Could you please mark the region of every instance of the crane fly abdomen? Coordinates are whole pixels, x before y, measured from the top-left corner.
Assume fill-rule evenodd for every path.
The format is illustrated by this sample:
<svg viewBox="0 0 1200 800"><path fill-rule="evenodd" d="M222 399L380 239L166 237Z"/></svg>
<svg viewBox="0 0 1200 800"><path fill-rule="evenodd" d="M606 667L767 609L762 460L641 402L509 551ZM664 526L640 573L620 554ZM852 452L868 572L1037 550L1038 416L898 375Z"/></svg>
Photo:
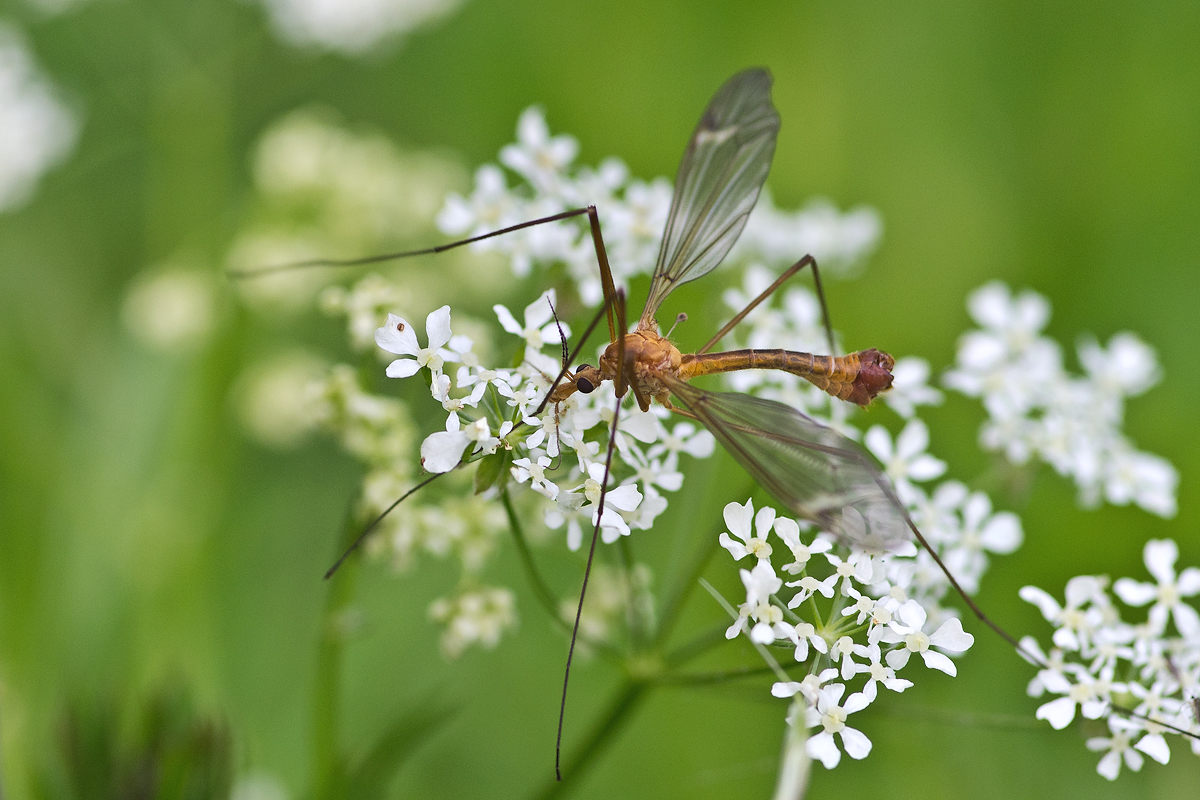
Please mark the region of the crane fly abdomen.
<svg viewBox="0 0 1200 800"><path fill-rule="evenodd" d="M718 353L687 355L683 357L678 375L684 381L702 375L750 369L776 369L800 376L835 397L862 406L868 405L875 396L891 387L893 378L891 370L894 366L894 358L886 353L873 348L843 356L822 356L779 349L747 349Z"/></svg>

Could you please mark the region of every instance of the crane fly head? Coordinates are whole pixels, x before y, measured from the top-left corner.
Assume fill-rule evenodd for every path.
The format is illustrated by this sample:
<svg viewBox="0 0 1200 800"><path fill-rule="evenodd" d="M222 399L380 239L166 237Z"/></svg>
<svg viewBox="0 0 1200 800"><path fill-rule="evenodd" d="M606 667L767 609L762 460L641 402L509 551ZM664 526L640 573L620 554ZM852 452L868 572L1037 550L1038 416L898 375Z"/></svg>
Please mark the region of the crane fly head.
<svg viewBox="0 0 1200 800"><path fill-rule="evenodd" d="M588 394L595 390L604 379L599 370L591 365L581 364L575 371L573 385L575 390L584 394Z"/></svg>

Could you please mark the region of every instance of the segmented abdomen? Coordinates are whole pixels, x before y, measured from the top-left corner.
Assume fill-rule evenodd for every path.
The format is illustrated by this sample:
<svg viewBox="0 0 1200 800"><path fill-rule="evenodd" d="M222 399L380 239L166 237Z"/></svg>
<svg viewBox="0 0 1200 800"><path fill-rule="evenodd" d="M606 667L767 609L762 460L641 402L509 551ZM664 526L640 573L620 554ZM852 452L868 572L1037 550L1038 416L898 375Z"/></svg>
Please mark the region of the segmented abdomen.
<svg viewBox="0 0 1200 800"><path fill-rule="evenodd" d="M679 377L685 381L700 375L749 369L776 369L800 376L835 397L864 406L870 403L875 396L891 387L894 358L890 355L872 348L843 356L822 356L779 349L761 350L750 349L716 353L684 356L679 371Z"/></svg>

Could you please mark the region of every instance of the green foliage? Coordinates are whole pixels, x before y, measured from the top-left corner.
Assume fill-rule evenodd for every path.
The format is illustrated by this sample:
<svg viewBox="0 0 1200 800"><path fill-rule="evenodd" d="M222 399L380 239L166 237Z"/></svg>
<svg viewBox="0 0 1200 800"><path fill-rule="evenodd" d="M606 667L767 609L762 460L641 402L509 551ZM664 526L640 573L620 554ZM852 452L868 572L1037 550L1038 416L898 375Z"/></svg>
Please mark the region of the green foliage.
<svg viewBox="0 0 1200 800"><path fill-rule="evenodd" d="M1194 3L643 3L465 2L458 14L362 60L291 50L269 34L260 4L238 0L97 0L52 17L14 0L4 13L23 27L41 67L66 93L85 123L74 156L44 180L30 206L0 216L0 722L5 797L221 796L233 776L255 767L275 773L297 798L312 790L317 649L330 618L322 576L361 476L327 441L274 452L246 440L230 405L240 374L256 360L302 346L344 361L344 331L319 314L269 317L247 313L219 279L216 333L194 351L159 352L136 341L121 322L121 301L136 275L170 260L218 274L236 235L254 217L253 148L265 129L296 108L327 107L348 125L381 132L408 150L432 150L473 166L493 159L525 105L541 102L553 129L578 136L586 164L618 153L641 178L672 174L699 109L725 77L752 63L772 68L783 128L769 185L782 206L816 195L878 207L886 224L883 249L860 280L827 286L832 317L852 348L872 345L946 365L966 321L965 293L992 277L1047 293L1055 305L1054 336L1134 330L1159 349L1165 383L1129 409L1131 436L1181 470L1180 517L1167 523L1131 509L1077 510L1071 486L1042 474L1020 510L1029 544L988 578L980 603L1018 632L1039 623L1015 591L1030 582L1054 591L1074 573L1136 574L1146 538L1175 536L1187 564L1199 561L1195 398L1200 394L1195 220L1200 216L1200 16ZM548 784L566 637L537 604L543 589L517 586L521 631L498 650L445 663L425 611L451 580L437 561L396 579L379 564L360 570L352 604L365 621L340 652L331 752L353 791L380 797L524 797ZM1003 645L980 636L957 681L936 682L870 713L871 759L814 774L813 795L913 797L1191 797L1200 774L1188 753L1107 785L1078 741L1029 723L1035 704L1023 694L1030 672ZM784 711L759 689L675 689L655 693L571 790L581 797L766 797L774 782ZM743 475L725 459L687 484L654 535L633 543L640 558L686 574L699 539L716 535L723 503L741 498ZM420 314L447 302L489 322L493 302L520 308L546 286L449 268L435 258L405 265ZM612 667L597 659L575 662L566 746L571 754L619 693ZM966 475L980 472L977 407L959 399L931 416L937 450ZM111 697L119 674L131 696L148 697L177 669L209 709L201 715L172 706L75 703L64 713L62 697ZM679 332L687 345L705 342L723 311L713 276L671 296L691 317ZM558 597L577 593L582 561L559 554L546 557L547 582ZM424 389L386 387L411 401L419 434L438 429ZM498 482L507 466L480 463L475 480ZM421 245L441 240L427 229L404 234ZM435 690L457 717L424 703ZM733 587L736 572L707 576ZM516 576L514 557L496 567ZM682 612L685 635L699 623Z"/></svg>

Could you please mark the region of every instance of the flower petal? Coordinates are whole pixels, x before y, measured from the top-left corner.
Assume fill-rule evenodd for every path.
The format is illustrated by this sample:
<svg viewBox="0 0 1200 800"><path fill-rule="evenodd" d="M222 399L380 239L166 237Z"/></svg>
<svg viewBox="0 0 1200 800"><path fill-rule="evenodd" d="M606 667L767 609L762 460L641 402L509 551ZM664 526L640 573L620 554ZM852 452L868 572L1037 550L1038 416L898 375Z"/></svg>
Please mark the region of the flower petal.
<svg viewBox="0 0 1200 800"><path fill-rule="evenodd" d="M451 311L447 304L427 315L426 328L426 334L428 338L428 350L434 350L443 347L449 342L452 336L450 325Z"/></svg>
<svg viewBox="0 0 1200 800"><path fill-rule="evenodd" d="M509 310L503 305L497 304L493 306L493 311L496 313L500 323L506 332L516 335L522 335L523 329Z"/></svg>
<svg viewBox="0 0 1200 800"><path fill-rule="evenodd" d="M1160 763L1165 764L1169 762L1170 754L1170 750L1164 738L1161 734L1147 734L1140 739L1134 747Z"/></svg>
<svg viewBox="0 0 1200 800"><path fill-rule="evenodd" d="M953 661L948 657L934 650L924 650L921 655L927 668L940 670L953 677L957 674L956 667Z"/></svg>
<svg viewBox="0 0 1200 800"><path fill-rule="evenodd" d="M1123 602L1131 606L1142 606L1154 600L1158 594L1157 587L1153 585L1136 581L1129 578L1121 578L1114 583L1113 590Z"/></svg>
<svg viewBox="0 0 1200 800"><path fill-rule="evenodd" d="M824 731L809 738L806 744L806 750L809 756L821 762L826 769L834 769L840 761L841 753L837 747L832 734Z"/></svg>
<svg viewBox="0 0 1200 800"><path fill-rule="evenodd" d="M1061 697L1039 707L1035 715L1037 719L1043 719L1048 721L1054 729L1061 730L1071 723L1075 715L1076 703L1068 697Z"/></svg>
<svg viewBox="0 0 1200 800"><path fill-rule="evenodd" d="M1178 548L1174 540L1151 540L1146 543L1143 553L1144 561L1148 571L1161 583L1173 583L1175 578L1174 565L1178 557Z"/></svg>
<svg viewBox="0 0 1200 800"><path fill-rule="evenodd" d="M856 729L848 727L844 727L841 731L842 743L847 755L857 760L865 759L872 749L872 744L868 737L864 734Z"/></svg>
<svg viewBox="0 0 1200 800"><path fill-rule="evenodd" d="M930 645L953 652L962 652L968 649L973 645L974 637L970 634L964 631L960 620L952 617L944 622L930 638Z"/></svg>
<svg viewBox="0 0 1200 800"><path fill-rule="evenodd" d="M417 373L420 368L416 360L408 358L393 360L386 369L385 374L391 378L404 378L409 377Z"/></svg>
<svg viewBox="0 0 1200 800"><path fill-rule="evenodd" d="M448 472L455 468L461 460L465 450L471 443L470 437L463 431L445 431L431 434L424 440L421 446L421 463L426 470L432 473L443 473Z"/></svg>
<svg viewBox="0 0 1200 800"><path fill-rule="evenodd" d="M375 331L375 340L378 346L388 352L400 355L417 355L420 348L415 333L410 325L403 319L393 314L389 314L384 325Z"/></svg>

